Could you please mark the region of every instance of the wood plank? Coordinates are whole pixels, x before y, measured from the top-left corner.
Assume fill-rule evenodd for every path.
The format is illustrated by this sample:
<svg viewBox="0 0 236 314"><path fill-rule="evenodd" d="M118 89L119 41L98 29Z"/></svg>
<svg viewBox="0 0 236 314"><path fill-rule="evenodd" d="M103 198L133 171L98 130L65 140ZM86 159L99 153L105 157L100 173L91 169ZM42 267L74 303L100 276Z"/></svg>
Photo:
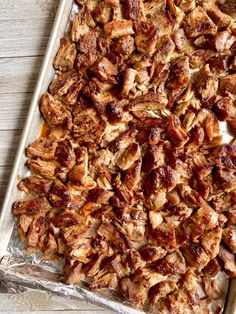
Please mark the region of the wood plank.
<svg viewBox="0 0 236 314"><path fill-rule="evenodd" d="M26 116L30 103L32 97L32 93L14 93L12 94L0 94L0 103L1 117L0 130L22 129L25 121Z"/></svg>
<svg viewBox="0 0 236 314"><path fill-rule="evenodd" d="M10 166L13 164L17 148L21 134L21 130L3 130L5 131L0 131L0 166Z"/></svg>
<svg viewBox="0 0 236 314"><path fill-rule="evenodd" d="M43 59L41 56L33 57L9 58L0 58L0 84L1 88L0 90L0 94L9 93L26 92L28 93L33 91Z"/></svg>
<svg viewBox="0 0 236 314"><path fill-rule="evenodd" d="M55 13L59 3L59 0L20 0L22 1L16 0L0 0L1 16L1 20L15 19L19 19L19 18L32 20L32 18L36 16L40 18L45 17L51 17L55 16Z"/></svg>
<svg viewBox="0 0 236 314"><path fill-rule="evenodd" d="M8 183L12 167L10 166L4 166L0 167L0 205L1 207L4 198ZM0 303L1 305L1 300Z"/></svg>
<svg viewBox="0 0 236 314"><path fill-rule="evenodd" d="M43 55L46 48L51 30L53 19L49 17L43 18L23 19L10 20L0 20L0 27L1 31L0 36L0 57L11 57Z"/></svg>

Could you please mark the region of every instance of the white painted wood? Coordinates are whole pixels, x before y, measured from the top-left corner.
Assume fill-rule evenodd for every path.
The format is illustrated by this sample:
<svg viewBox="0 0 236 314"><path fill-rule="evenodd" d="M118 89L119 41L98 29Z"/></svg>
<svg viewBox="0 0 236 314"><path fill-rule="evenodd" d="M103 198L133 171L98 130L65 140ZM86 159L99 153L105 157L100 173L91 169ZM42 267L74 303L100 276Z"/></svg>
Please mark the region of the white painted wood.
<svg viewBox="0 0 236 314"><path fill-rule="evenodd" d="M14 93L10 94L0 94L0 113L1 117L0 126L0 131L3 130L9 130L17 128L18 129L22 129L30 103L32 97L32 93Z"/></svg>
<svg viewBox="0 0 236 314"><path fill-rule="evenodd" d="M0 205L2 202L11 170L17 146L32 94L42 61L42 57L44 53L59 0L0 0ZM98 307L92 304L88 304L70 299L38 292L34 290L33 294L26 292L19 294L0 293L0 313L9 314L15 313L44 314L50 314L62 312L68 314L76 313L83 314L92 314L99 313L110 314L115 312Z"/></svg>
<svg viewBox="0 0 236 314"><path fill-rule="evenodd" d="M39 18L34 19L34 23L29 27L29 21L26 19L17 19L13 21L11 20L0 20L0 57L6 56L11 57L28 56L43 55L48 41L51 26L53 19L48 20L48 18Z"/></svg>
<svg viewBox="0 0 236 314"><path fill-rule="evenodd" d="M33 57L11 58L0 58L0 94L13 93L32 92L34 88L42 61L42 56L35 56Z"/></svg>

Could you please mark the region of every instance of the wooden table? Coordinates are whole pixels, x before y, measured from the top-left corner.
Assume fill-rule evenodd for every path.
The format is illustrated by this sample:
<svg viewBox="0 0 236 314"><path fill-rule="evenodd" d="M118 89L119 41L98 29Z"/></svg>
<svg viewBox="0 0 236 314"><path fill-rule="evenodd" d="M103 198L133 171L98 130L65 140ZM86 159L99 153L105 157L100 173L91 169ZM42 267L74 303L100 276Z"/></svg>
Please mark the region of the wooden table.
<svg viewBox="0 0 236 314"><path fill-rule="evenodd" d="M59 0L0 0L0 203L2 203L3 198L13 162L21 132L37 77L44 53ZM11 294L12 289L6 293L0 293L0 312L7 314L14 313L56 313L63 311L68 314L71 313L93 313L115 313L112 311L104 310L96 306L53 296L46 293L33 292L31 293L24 292L20 294Z"/></svg>

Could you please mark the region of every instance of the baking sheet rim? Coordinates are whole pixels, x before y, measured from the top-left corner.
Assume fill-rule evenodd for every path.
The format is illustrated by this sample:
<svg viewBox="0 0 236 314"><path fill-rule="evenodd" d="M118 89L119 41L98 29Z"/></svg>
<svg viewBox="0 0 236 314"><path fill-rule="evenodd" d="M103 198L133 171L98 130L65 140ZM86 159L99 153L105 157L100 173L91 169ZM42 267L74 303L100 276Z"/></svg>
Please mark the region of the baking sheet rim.
<svg viewBox="0 0 236 314"><path fill-rule="evenodd" d="M64 13L67 6L71 8L74 0L60 0L48 43L44 56L32 97L25 122L20 140L18 146L13 166L4 199L0 216L0 231L1 236L0 249L0 260L2 260L7 253L7 249L14 226L14 219L9 205L13 203L12 196L12 191L17 182L17 174L21 159L24 154L27 139L30 131L30 127L41 95L40 95L45 78L47 74L48 67L51 66L52 55ZM223 313L226 314L232 314L236 313L236 278L230 281L230 282ZM3 230L7 230L7 232L1 232Z"/></svg>

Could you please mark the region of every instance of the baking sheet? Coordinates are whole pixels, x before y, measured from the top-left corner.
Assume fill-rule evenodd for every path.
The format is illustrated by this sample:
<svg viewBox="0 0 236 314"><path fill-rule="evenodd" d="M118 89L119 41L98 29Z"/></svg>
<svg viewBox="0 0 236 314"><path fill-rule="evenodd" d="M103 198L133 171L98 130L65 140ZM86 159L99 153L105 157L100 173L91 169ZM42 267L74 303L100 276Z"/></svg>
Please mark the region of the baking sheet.
<svg viewBox="0 0 236 314"><path fill-rule="evenodd" d="M29 110L16 157L0 218L0 232L1 236L0 249L0 277L6 284L11 282L21 286L36 289L42 289L83 301L105 306L118 312L118 313L133 314L144 313L119 302L115 295L110 295L92 292L85 287L68 285L61 283L62 278L61 273L62 265L59 263L40 263L40 256L29 257L22 253L23 246L18 237L16 221L12 214L12 203L17 200L22 199L22 193L17 188L17 184L20 179L30 174L29 170L24 166L26 159L24 151L26 147L38 137L40 129L41 119L38 104L40 97L47 89L54 75L54 70L52 66L52 62L59 47L60 38L64 36L66 30L70 20L70 17L77 9L72 0L61 0L59 6L44 59ZM236 313L236 304L235 300L236 290L236 284L234 280L231 280L230 288L227 296L227 300L224 312L226 314L231 314Z"/></svg>

